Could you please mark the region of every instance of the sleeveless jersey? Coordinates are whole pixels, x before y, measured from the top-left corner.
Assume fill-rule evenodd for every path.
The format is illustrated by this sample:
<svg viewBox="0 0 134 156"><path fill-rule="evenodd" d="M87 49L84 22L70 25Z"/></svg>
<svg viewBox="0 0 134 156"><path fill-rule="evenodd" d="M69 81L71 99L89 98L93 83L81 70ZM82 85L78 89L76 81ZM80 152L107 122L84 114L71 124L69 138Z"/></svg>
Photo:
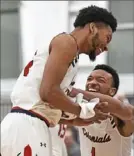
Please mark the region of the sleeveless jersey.
<svg viewBox="0 0 134 156"><path fill-rule="evenodd" d="M33 57L33 60L31 60L21 73L15 85L11 94L11 100L13 104L13 107L17 106L24 109L29 110L31 110L47 119L51 127L55 126L59 121L62 115L62 111L61 110L52 108L47 102L43 102L40 97L39 92L39 90L41 82L43 75L44 68L47 60L49 56L49 52L45 52L45 49L43 48L39 49L38 49ZM73 82L76 75L77 74L78 66L79 55L77 54L70 65L64 78L60 86L64 93L67 94L69 89L71 89L72 83Z"/></svg>
<svg viewBox="0 0 134 156"><path fill-rule="evenodd" d="M125 137L121 136L117 128L113 118L112 118L104 121L100 124L95 123L86 127L80 128L79 129L80 141L82 152L81 150L82 156L131 156L131 147L132 137Z"/></svg>

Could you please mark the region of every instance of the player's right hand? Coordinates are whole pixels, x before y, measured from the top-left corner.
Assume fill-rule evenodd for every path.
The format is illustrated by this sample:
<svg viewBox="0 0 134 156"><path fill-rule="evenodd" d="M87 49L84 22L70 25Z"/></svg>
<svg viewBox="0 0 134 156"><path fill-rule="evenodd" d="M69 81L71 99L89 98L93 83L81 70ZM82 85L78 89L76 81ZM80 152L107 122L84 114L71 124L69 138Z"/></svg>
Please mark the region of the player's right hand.
<svg viewBox="0 0 134 156"><path fill-rule="evenodd" d="M100 108L99 109L98 105L105 105L105 103L104 102L99 102L94 108L95 114L94 118L95 116L96 120L100 121L101 120L106 120L107 118L111 118L111 115L107 112L102 112Z"/></svg>

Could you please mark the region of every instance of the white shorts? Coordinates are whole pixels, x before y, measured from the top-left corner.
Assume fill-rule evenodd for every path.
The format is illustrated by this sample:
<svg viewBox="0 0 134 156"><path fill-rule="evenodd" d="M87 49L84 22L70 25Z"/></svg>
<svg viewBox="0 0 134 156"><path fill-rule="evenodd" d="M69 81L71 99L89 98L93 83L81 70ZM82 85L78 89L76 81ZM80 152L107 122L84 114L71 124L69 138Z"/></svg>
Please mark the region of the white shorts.
<svg viewBox="0 0 134 156"><path fill-rule="evenodd" d="M49 129L45 122L35 117L32 117L28 115L21 113L9 113L4 119L1 124L1 155L4 156L52 156L51 152L52 152L51 138Z"/></svg>
<svg viewBox="0 0 134 156"><path fill-rule="evenodd" d="M60 133L61 129L60 125L58 125L52 128L50 128L50 130L52 141L52 156L67 156L67 152L66 147L64 142L64 138L61 138L59 135L59 131Z"/></svg>

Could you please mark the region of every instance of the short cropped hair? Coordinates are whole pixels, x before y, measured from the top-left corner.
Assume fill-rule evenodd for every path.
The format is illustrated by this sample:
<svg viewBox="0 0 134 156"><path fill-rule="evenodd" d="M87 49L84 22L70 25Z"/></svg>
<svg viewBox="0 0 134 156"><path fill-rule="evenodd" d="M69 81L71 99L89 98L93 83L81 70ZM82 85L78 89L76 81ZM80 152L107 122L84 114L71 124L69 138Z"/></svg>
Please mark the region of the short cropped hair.
<svg viewBox="0 0 134 156"><path fill-rule="evenodd" d="M74 23L74 27L76 28L77 27L83 27L87 24L93 22L97 23L101 22L105 24L110 26L113 32L115 32L117 27L117 21L114 16L113 16L111 12L109 12L104 8L102 8L92 5L91 6L84 8L79 11L79 14L78 14Z"/></svg>

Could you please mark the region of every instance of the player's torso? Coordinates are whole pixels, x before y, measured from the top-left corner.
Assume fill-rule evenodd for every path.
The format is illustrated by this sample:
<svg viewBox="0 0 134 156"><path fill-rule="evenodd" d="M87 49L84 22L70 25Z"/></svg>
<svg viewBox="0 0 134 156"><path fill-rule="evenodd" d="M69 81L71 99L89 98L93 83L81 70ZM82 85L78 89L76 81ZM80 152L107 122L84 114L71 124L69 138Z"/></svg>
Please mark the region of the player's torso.
<svg viewBox="0 0 134 156"><path fill-rule="evenodd" d="M126 137L126 138L120 135L118 131L113 118L112 119L108 119L104 121L100 124L94 124L87 127L83 128L79 131L81 131L81 141L82 141L82 138L86 144L87 151L86 152L83 156L130 156L131 148L131 137ZM82 142L81 142L81 144L84 143ZM82 146L84 146L83 144Z"/></svg>
<svg viewBox="0 0 134 156"><path fill-rule="evenodd" d="M13 106L18 106L24 109L30 110L28 109L30 109L35 111L49 120L49 121L52 125L56 124L59 120L61 116L62 113L61 110L55 109L51 109L49 105L41 100L39 94L39 90L42 78L45 65L49 55L44 49L41 49L37 51L33 58L33 60L29 62L20 75L15 85L11 95L11 100L13 104ZM75 77L78 69L78 55L76 55L76 56L70 65L66 74L61 84L61 88L66 94L69 92L67 91L71 89L71 84Z"/></svg>

